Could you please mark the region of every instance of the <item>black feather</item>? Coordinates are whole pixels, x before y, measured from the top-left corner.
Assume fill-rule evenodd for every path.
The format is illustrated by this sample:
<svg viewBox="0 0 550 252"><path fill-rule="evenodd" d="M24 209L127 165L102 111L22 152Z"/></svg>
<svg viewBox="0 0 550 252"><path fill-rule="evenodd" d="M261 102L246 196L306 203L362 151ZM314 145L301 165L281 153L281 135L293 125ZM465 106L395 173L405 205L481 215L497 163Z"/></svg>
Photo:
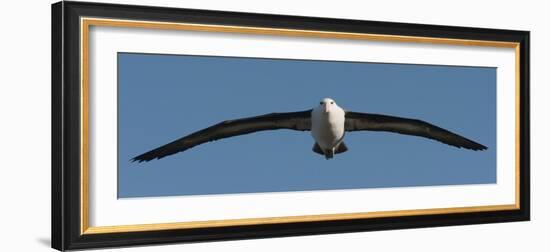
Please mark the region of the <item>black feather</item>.
<svg viewBox="0 0 550 252"><path fill-rule="evenodd" d="M439 141L446 144L460 148L464 148L474 150L485 150L487 147L476 142L444 129L421 120L396 117L384 115L353 112L346 112L345 117L345 131L360 131L364 130L371 131L384 131L416 136L423 137Z"/></svg>
<svg viewBox="0 0 550 252"><path fill-rule="evenodd" d="M131 161L136 161L140 162L158 159L189 149L201 144L225 138L252 133L258 131L282 129L286 129L304 131L311 129L311 110L283 113L272 113L253 117L224 121L176 140L172 142L132 158Z"/></svg>

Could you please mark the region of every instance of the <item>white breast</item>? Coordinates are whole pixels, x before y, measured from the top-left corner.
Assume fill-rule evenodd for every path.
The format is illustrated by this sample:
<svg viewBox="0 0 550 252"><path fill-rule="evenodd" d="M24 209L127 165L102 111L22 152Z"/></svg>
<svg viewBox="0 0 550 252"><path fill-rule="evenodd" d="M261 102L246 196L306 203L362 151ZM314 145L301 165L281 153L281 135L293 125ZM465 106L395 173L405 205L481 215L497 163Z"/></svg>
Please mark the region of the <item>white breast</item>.
<svg viewBox="0 0 550 252"><path fill-rule="evenodd" d="M332 110L328 113L324 113L322 109L318 107L312 111L312 126L311 133L316 142L319 144L322 149L332 149L341 141L345 131L345 114L344 110L338 107Z"/></svg>

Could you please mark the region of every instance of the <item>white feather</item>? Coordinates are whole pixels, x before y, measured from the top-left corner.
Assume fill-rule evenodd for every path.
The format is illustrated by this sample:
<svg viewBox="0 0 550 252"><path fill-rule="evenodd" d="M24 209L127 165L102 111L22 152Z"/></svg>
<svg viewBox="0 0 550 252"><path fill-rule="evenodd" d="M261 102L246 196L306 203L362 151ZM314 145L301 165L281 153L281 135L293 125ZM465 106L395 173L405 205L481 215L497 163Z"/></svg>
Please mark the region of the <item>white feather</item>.
<svg viewBox="0 0 550 252"><path fill-rule="evenodd" d="M324 98L318 107L314 108L312 112L312 119L311 134L315 140L323 150L332 150L341 142L345 132L345 111L341 108L330 98Z"/></svg>

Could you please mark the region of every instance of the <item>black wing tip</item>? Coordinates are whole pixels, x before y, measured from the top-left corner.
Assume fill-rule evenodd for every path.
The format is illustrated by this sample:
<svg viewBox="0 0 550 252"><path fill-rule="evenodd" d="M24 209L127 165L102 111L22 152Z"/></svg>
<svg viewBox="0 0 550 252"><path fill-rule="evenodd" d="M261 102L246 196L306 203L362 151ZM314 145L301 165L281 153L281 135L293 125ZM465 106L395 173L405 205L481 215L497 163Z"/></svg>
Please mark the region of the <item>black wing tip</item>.
<svg viewBox="0 0 550 252"><path fill-rule="evenodd" d="M483 151L488 149L488 147L471 140L470 139L468 145L469 149L476 151Z"/></svg>
<svg viewBox="0 0 550 252"><path fill-rule="evenodd" d="M482 147L462 147L464 148L475 151L484 151L488 149L488 148L484 146Z"/></svg>
<svg viewBox="0 0 550 252"><path fill-rule="evenodd" d="M137 157L133 157L135 158L132 158L128 161L133 163L136 162L140 163L144 162L148 162L149 160L144 159Z"/></svg>
<svg viewBox="0 0 550 252"><path fill-rule="evenodd" d="M132 162L139 162L137 163L148 162L154 160L158 160L175 153L170 153L166 154L166 153L161 154L154 152L154 149L153 151L142 154L130 159L129 161Z"/></svg>
<svg viewBox="0 0 550 252"><path fill-rule="evenodd" d="M485 146L475 142L473 142L466 145L460 145L455 147L462 148L463 148L475 151L484 151L488 149L489 148Z"/></svg>
<svg viewBox="0 0 550 252"><path fill-rule="evenodd" d="M489 148L483 145L480 145L479 147L472 149L475 151L484 151L488 149Z"/></svg>
<svg viewBox="0 0 550 252"><path fill-rule="evenodd" d="M148 157L144 155L139 155L141 156L137 156L129 160L129 161L133 163L134 162L142 163L143 162L148 162L155 159L159 159L159 157Z"/></svg>

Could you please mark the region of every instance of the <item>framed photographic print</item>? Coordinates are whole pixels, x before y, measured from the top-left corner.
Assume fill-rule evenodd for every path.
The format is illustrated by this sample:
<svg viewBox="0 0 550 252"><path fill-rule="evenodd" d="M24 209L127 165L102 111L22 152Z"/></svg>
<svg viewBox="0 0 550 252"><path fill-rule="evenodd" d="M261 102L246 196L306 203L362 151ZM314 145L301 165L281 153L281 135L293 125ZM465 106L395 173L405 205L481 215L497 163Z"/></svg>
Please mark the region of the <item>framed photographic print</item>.
<svg viewBox="0 0 550 252"><path fill-rule="evenodd" d="M274 15L64 1L52 5L52 247L61 250L176 242L189 242L488 223L529 220L529 31L520 31Z"/></svg>

